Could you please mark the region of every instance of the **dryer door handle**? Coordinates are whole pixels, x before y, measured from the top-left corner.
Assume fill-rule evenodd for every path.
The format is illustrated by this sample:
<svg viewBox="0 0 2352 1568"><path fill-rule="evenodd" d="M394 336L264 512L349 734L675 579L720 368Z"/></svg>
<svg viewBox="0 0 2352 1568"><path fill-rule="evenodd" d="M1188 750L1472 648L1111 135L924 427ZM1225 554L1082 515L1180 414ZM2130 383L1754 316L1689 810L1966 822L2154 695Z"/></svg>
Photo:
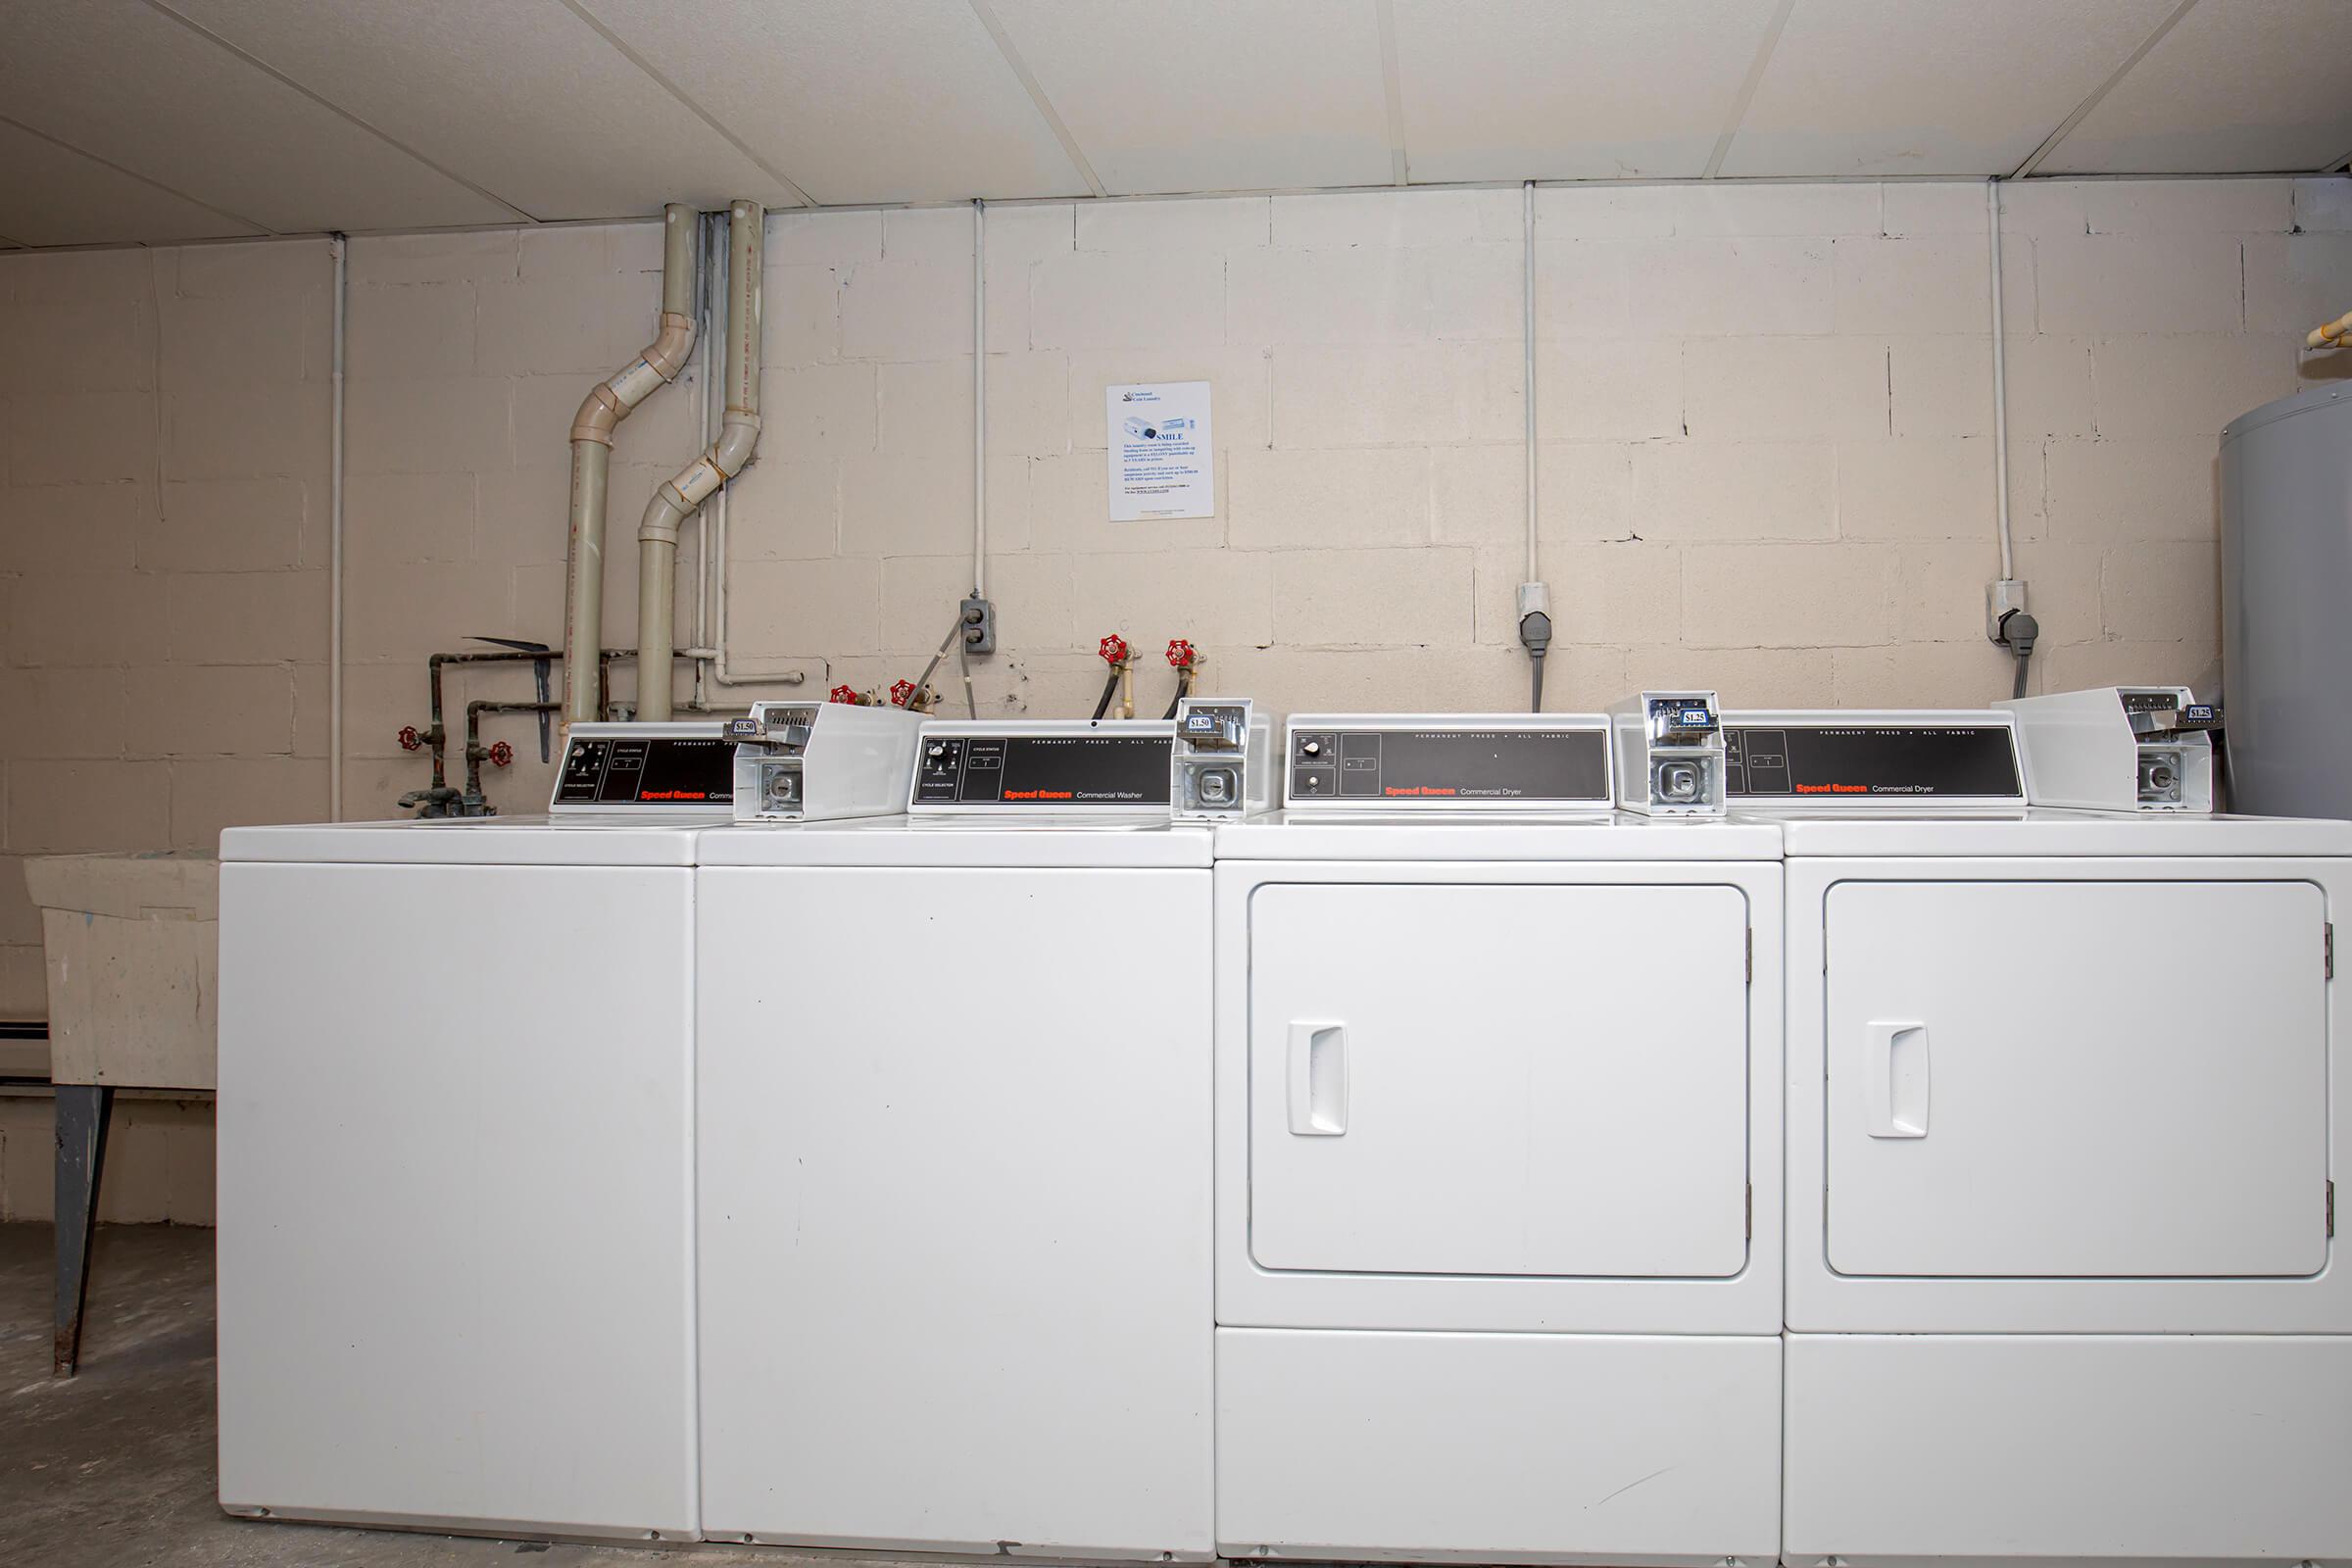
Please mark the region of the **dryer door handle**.
<svg viewBox="0 0 2352 1568"><path fill-rule="evenodd" d="M1869 1137L1885 1139L1915 1139L1927 1137L1929 1126L1930 1081L1929 1034L1925 1023L1873 1021L1866 1025L1870 1065Z"/></svg>
<svg viewBox="0 0 2352 1568"><path fill-rule="evenodd" d="M1346 1024L1339 1022L1293 1020L1288 1029L1288 1111L1290 1132L1299 1136L1338 1136L1346 1133L1348 1121L1348 1076Z"/></svg>

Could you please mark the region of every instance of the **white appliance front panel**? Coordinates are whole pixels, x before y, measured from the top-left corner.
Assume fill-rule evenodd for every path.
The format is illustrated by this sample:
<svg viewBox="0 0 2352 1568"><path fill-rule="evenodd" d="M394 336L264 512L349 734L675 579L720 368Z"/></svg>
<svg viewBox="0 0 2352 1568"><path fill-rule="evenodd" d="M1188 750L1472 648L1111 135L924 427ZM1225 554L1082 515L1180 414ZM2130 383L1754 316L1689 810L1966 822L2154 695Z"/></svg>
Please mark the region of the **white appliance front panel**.
<svg viewBox="0 0 2352 1568"><path fill-rule="evenodd" d="M1748 863L1467 863L1307 860L1229 862L1217 866L1217 1322L1233 1327L1772 1335L1781 1327L1780 866ZM1699 946L1660 956L1654 946L1695 931Z"/></svg>
<svg viewBox="0 0 2352 1568"><path fill-rule="evenodd" d="M693 1540L697 1533L691 1158L693 873L686 868L226 864L221 875L219 1121L220 1499L230 1511L522 1533Z"/></svg>
<svg viewBox="0 0 2352 1568"><path fill-rule="evenodd" d="M713 1538L842 1547L1095 1557L1211 1554L1210 877L1203 869L704 868L698 1131L706 1531Z"/></svg>
<svg viewBox="0 0 2352 1568"><path fill-rule="evenodd" d="M1829 1260L1848 1275L2075 1277L2301 1276L2324 1267L2328 1252L2325 898L2309 882L1877 882L1840 885L1827 894Z"/></svg>
<svg viewBox="0 0 2352 1568"><path fill-rule="evenodd" d="M2017 1568L2023 1564L2352 1563L2352 1338L2280 1336L1790 1336L1788 1340L1785 1560L1791 1565Z"/></svg>
<svg viewBox="0 0 2352 1568"><path fill-rule="evenodd" d="M1250 1255L1264 1269L1464 1275L1728 1278L1745 1265L1747 1184L1746 898L1731 886L1415 885L1262 885L1250 903Z"/></svg>
<svg viewBox="0 0 2352 1568"><path fill-rule="evenodd" d="M2327 1212L2352 1090L2326 955L2326 923L2347 891L2343 862L2328 859L2021 858L1829 859L1788 862L1788 1325L1799 1333L2320 1333L2352 1331L2352 1275L2333 1266Z"/></svg>
<svg viewBox="0 0 2352 1568"><path fill-rule="evenodd" d="M1639 1564L1773 1563L1779 1546L1782 1345L1778 1337L1610 1336L1218 1330L1217 1542L1228 1558Z"/></svg>

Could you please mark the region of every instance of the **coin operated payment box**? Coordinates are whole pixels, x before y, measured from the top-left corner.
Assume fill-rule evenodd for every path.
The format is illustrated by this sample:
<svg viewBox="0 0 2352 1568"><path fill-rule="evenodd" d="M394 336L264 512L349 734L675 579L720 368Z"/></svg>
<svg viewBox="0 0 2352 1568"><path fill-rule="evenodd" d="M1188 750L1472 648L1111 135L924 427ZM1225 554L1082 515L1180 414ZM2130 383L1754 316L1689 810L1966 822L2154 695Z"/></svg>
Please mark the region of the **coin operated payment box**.
<svg viewBox="0 0 2352 1568"><path fill-rule="evenodd" d="M1622 700L1608 710L1615 749L1620 809L1650 815L1722 816L1726 808L1724 744L1719 705L1714 692L1642 692Z"/></svg>
<svg viewBox="0 0 2352 1568"><path fill-rule="evenodd" d="M2214 809L2212 732L2223 726L2216 707L2197 703L2186 686L2102 688L2012 700L2001 705L2016 715L2025 758L2028 789L2033 805L2119 811L2208 813Z"/></svg>
<svg viewBox="0 0 2352 1568"><path fill-rule="evenodd" d="M1249 699L1185 698L1178 707L1171 757L1170 803L1173 819L1199 821L1234 820L1269 806L1272 789L1271 724L1266 715L1254 712Z"/></svg>
<svg viewBox="0 0 2352 1568"><path fill-rule="evenodd" d="M788 822L890 814L904 809L912 777L921 715L903 709L830 703L771 702L756 704L748 716L729 721L726 732L733 743L732 781L736 822Z"/></svg>

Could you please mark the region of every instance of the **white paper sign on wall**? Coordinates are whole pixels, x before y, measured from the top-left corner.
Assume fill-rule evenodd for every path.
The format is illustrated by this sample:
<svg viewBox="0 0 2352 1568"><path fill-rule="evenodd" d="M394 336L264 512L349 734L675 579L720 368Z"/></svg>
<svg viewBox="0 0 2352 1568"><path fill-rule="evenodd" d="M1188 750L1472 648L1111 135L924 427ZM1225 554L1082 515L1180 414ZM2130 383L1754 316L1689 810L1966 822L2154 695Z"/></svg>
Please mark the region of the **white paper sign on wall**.
<svg viewBox="0 0 2352 1568"><path fill-rule="evenodd" d="M1211 422L1210 382L1111 385L1106 390L1109 518L1115 522L1214 516L1214 449Z"/></svg>

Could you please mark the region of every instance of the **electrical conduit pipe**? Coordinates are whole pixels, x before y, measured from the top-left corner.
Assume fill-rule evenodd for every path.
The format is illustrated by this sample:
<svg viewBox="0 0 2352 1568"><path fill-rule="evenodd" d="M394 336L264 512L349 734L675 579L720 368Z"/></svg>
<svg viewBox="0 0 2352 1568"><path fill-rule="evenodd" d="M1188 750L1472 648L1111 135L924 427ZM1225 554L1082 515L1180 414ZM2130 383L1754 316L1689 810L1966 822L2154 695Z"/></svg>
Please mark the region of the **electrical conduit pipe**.
<svg viewBox="0 0 2352 1568"><path fill-rule="evenodd" d="M637 357L590 392L577 413L569 434L571 455L563 710L564 725L599 717L605 535L610 459L614 427L657 388L675 379L691 353L695 338L693 304L696 212L688 206L673 203L665 208L662 302L657 338Z"/></svg>
<svg viewBox="0 0 2352 1568"><path fill-rule="evenodd" d="M759 203L738 199L729 208L728 304L725 352L725 410L720 432L704 454L660 487L648 507L639 530L638 718L665 721L672 715L673 620L677 548L682 521L753 460L760 435L760 316L764 212Z"/></svg>

